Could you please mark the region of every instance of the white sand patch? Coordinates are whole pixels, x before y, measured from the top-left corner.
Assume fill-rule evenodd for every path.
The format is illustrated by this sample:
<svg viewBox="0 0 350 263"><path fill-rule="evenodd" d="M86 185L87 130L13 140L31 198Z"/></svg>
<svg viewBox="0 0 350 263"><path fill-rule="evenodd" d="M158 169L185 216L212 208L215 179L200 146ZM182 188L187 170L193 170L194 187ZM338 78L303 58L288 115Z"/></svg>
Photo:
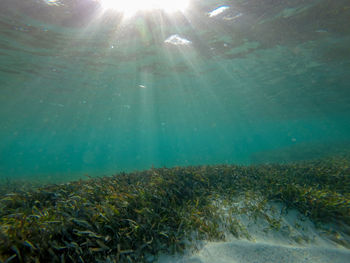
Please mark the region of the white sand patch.
<svg viewBox="0 0 350 263"><path fill-rule="evenodd" d="M350 258L350 250L319 247L299 247L289 246L273 245L265 243L256 243L245 241L240 241L216 243L209 243L197 254L191 256L177 257L161 257L158 263L266 263L280 262L287 263L302 263L306 262L319 263L348 263Z"/></svg>
<svg viewBox="0 0 350 263"><path fill-rule="evenodd" d="M316 227L314 223L294 209L287 211L283 205L278 203L268 203L263 207L259 200L249 200L243 197L239 200L235 200L234 205L228 207L219 202L214 202L218 205L222 206L222 211L224 215L224 222L233 222L229 220L232 216L239 225L239 229L243 229L249 234L249 238L242 235L235 235L227 231L226 242L208 242L197 252L179 256L170 256L164 255L160 257L158 263L273 263L302 263L306 262L319 263L346 263L350 262L350 250L342 246L340 242L333 242L341 238L349 241L349 237L339 231L338 226L326 225L320 225ZM262 208L257 212L256 207ZM249 211L245 208L249 207Z"/></svg>

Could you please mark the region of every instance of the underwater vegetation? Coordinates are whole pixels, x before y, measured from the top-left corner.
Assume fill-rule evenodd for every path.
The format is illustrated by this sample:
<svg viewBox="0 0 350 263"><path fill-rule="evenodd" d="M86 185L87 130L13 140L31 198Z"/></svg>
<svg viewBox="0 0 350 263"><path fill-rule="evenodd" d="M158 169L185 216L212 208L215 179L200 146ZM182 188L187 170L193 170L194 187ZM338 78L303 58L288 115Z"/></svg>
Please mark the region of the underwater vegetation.
<svg viewBox="0 0 350 263"><path fill-rule="evenodd" d="M165 168L160 168L128 173L120 173L110 177L93 178L63 184L29 187L12 186L4 184L0 187L0 262L152 262L156 260L159 253L182 253L186 249L197 249L195 241L206 240L225 240L227 231L237 238L251 239L250 234L239 219L242 213L252 218L264 217L269 226L266 231L277 230L281 227L281 221L269 216L269 202L278 202L284 205L284 212L291 208L296 209L315 223L327 223L336 225L342 233L350 235L350 158L340 157L314 161L285 164L270 164L250 166L223 165ZM350 242L337 232L332 240L345 248L350 248ZM234 199L243 195L243 205L231 205ZM308 242L305 237L296 237L296 242ZM220 212L223 205L227 207L225 216Z"/></svg>

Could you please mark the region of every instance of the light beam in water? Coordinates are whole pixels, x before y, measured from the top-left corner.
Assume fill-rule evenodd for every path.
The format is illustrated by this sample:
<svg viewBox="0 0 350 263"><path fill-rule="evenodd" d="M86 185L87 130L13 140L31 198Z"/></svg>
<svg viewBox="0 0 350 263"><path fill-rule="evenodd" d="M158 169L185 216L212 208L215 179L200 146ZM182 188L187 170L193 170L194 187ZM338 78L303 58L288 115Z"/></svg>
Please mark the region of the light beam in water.
<svg viewBox="0 0 350 263"><path fill-rule="evenodd" d="M190 0L175 0L177 1L171 0L98 0L100 3L103 9L111 9L125 13L124 15L130 16L140 11L163 10L167 12L175 12L179 11L183 12L188 6Z"/></svg>

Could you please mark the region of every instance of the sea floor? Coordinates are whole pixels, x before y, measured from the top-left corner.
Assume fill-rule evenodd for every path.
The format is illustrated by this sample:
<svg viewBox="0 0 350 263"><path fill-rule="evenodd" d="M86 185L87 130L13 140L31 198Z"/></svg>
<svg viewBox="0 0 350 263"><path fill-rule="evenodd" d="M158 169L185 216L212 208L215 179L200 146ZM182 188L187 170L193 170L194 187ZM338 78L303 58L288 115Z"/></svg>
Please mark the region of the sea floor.
<svg viewBox="0 0 350 263"><path fill-rule="evenodd" d="M208 243L199 253L185 257L171 257L163 256L159 261L159 263L236 263L270 263L274 262L293 263L304 263L308 262L317 263L327 263L331 262L336 263L345 263L349 262L350 254L350 250L314 246L302 247L277 245L266 243L254 243L246 241L232 241L230 242L224 242Z"/></svg>
<svg viewBox="0 0 350 263"><path fill-rule="evenodd" d="M227 233L226 241L216 242L206 242L197 252L190 252L184 255L161 255L157 263L245 263L269 263L273 262L294 263L304 263L308 262L319 263L327 263L332 262L341 263L345 263L349 262L350 254L350 250L341 245L333 240L334 236L330 233L335 232L336 227L331 225L324 224L316 226L312 221L307 218L294 209L288 211L284 210L284 214L276 217L276 212L274 218L281 222L281 228L273 230L268 229L268 225L262 216L256 219L246 217L242 221L250 236L250 239L238 239ZM282 204L272 204L273 210L277 209L283 209ZM349 239L349 235L345 238Z"/></svg>
<svg viewBox="0 0 350 263"><path fill-rule="evenodd" d="M157 262L161 263L182 262L347 262L350 254L350 160L347 156L313 161L284 164L270 164L250 166L224 165L161 168L129 173L120 173L110 177L93 178L60 184L33 186L8 182L0 186L0 262Z"/></svg>

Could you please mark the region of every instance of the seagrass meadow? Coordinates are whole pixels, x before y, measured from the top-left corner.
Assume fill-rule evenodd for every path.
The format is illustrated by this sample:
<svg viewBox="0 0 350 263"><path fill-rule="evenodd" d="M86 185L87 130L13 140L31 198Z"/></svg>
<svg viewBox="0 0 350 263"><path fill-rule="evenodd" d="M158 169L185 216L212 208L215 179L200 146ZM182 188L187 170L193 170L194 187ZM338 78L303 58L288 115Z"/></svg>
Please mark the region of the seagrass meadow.
<svg viewBox="0 0 350 263"><path fill-rule="evenodd" d="M169 168L153 168L149 170L127 173L120 173L110 177L93 178L61 184L36 186L17 185L10 182L1 186L0 210L0 261L5 262L155 262L160 253L183 253L187 250L195 251L199 249L203 240L224 240L230 235L237 239L254 240L240 218L244 215L254 220L261 219L267 222L264 231L280 231L283 226L281 216L292 209L297 209L303 217L311 220L318 228L322 228L325 236L341 247L350 248L350 159L345 156L314 161L285 164L271 164L251 166L224 165L179 167ZM306 244L311 241L309 236L296 235L291 238L298 244ZM272 208L268 205L273 202L281 204L279 211L273 210L280 217L275 217L271 214ZM224 205L228 208L225 215L220 210ZM234 200L244 200L240 205L235 205Z"/></svg>

